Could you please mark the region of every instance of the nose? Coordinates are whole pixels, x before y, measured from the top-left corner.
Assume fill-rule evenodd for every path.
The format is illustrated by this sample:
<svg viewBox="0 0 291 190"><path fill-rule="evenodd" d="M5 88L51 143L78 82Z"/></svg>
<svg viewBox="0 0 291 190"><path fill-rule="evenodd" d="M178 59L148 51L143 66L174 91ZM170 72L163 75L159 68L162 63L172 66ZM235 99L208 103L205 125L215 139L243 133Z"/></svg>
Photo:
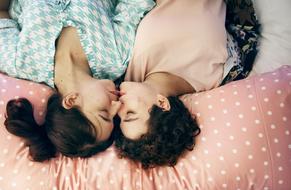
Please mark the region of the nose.
<svg viewBox="0 0 291 190"><path fill-rule="evenodd" d="M100 80L106 89L111 90L116 90L116 88L114 82L108 79L102 79Z"/></svg>
<svg viewBox="0 0 291 190"><path fill-rule="evenodd" d="M109 113L112 118L116 115L119 110L121 106L121 102L119 101L112 101L110 111L109 109Z"/></svg>
<svg viewBox="0 0 291 190"><path fill-rule="evenodd" d="M131 84L132 84L132 82L124 81L126 82L122 82L119 87L121 89L119 90L123 92L126 91L126 89L129 89Z"/></svg>
<svg viewBox="0 0 291 190"><path fill-rule="evenodd" d="M117 91L109 91L109 97L111 101L111 102L116 101L117 101L118 98Z"/></svg>

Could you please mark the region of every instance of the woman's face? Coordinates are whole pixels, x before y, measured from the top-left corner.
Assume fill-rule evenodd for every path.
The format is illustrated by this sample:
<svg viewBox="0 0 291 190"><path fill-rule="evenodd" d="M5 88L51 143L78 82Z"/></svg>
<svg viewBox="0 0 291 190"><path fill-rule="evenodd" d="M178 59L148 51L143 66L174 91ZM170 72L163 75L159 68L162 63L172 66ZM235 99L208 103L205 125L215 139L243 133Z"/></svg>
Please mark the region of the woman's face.
<svg viewBox="0 0 291 190"><path fill-rule="evenodd" d="M116 88L113 82L109 80L101 80L93 79L86 83L86 86L80 88L79 92L80 100L80 108L83 113L93 124L95 126L98 133L97 139L100 141L104 141L108 139L113 129L113 118L117 113L120 106L119 102L117 102Z"/></svg>
<svg viewBox="0 0 291 190"><path fill-rule="evenodd" d="M148 127L147 122L150 116L149 113L152 106L156 103L157 97L156 93L148 86L143 83L133 82L123 82L120 87L120 92L122 96L118 99L121 104L119 111L118 109L118 114L121 120L120 127L122 132L124 136L130 139L137 139L139 138L148 131Z"/></svg>

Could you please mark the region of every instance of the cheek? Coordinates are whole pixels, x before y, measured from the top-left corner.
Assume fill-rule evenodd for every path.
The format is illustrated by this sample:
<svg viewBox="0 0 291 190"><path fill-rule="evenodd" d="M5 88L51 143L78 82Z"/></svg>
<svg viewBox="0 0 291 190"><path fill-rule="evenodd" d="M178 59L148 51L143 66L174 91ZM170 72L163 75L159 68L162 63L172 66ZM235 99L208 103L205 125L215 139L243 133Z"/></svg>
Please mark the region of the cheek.
<svg viewBox="0 0 291 190"><path fill-rule="evenodd" d="M133 111L139 108L140 106L140 102L138 98L137 97L133 97L131 98L127 98L129 99L125 102L125 106L132 110Z"/></svg>
<svg viewBox="0 0 291 190"><path fill-rule="evenodd" d="M110 136L113 130L113 124L107 124L103 126L102 131L102 135L100 139L100 141L104 141L108 139Z"/></svg>
<svg viewBox="0 0 291 190"><path fill-rule="evenodd" d="M96 94L95 97L92 98L91 102L98 105L98 107L103 108L101 107L106 107L110 106L111 102L109 97L104 93L100 94Z"/></svg>
<svg viewBox="0 0 291 190"><path fill-rule="evenodd" d="M135 110L132 110L136 108L136 103L135 103L136 101L135 100L130 98L131 97L127 97L125 98L121 101L119 102L121 102L121 106L118 112L120 116L125 116L126 112L130 111L134 111Z"/></svg>

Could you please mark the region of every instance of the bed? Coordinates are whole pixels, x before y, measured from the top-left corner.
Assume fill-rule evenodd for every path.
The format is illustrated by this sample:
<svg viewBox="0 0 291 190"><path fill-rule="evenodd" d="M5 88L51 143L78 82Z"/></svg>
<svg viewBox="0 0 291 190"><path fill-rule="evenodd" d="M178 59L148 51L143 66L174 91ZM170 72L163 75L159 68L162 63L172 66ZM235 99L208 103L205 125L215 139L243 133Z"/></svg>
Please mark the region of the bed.
<svg viewBox="0 0 291 190"><path fill-rule="evenodd" d="M194 150L185 154L175 167L160 167L144 170L139 163L117 157L114 146L99 154L87 159L76 158L72 159L60 156L44 163L39 163L30 161L27 148L21 139L10 134L6 130L3 123L5 119L5 109L7 101L12 98L26 97L34 104L34 115L39 123L43 122L45 111L46 101L51 92L49 88L43 85L13 78L0 74L0 190L20 189L25 190L74 190L113 189L132 190L153 189L162 190L181 189L186 190L227 189L246 190L244 189L283 190L291 189L291 67L290 46L291 27L287 20L291 15L287 7L291 8L290 0L271 1L257 0L254 3L259 17L262 17L262 40L260 46L260 52L256 60L252 76L246 79L234 82L207 92L186 95L181 98L197 119L202 129L202 133L198 137ZM277 18L278 10L282 11ZM264 27L271 23L272 27ZM274 54L274 49L278 52ZM260 74L269 71L268 73Z"/></svg>

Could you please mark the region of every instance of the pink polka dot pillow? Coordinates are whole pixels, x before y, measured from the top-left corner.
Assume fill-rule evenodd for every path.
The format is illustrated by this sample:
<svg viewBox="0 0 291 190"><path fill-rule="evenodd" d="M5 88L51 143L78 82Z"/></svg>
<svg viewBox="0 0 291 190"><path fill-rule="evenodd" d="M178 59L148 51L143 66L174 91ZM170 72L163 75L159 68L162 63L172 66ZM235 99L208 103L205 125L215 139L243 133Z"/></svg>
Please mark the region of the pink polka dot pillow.
<svg viewBox="0 0 291 190"><path fill-rule="evenodd" d="M178 166L183 164L187 171L183 173L184 176L191 175L191 182L188 183L190 189L269 189L284 190L291 189L291 183L290 179L291 173L291 66L283 66L273 72L262 74L239 81L233 82L227 85L214 89L210 91L192 95L185 95L183 98L184 102L188 105L192 113L196 115L202 131L198 138L196 148L183 159Z"/></svg>
<svg viewBox="0 0 291 190"><path fill-rule="evenodd" d="M26 97L33 102L35 110L35 116L41 123L44 114L44 110L47 98L51 92L47 87L26 81L14 79L0 74L0 189L28 189L33 190L46 189L50 190L65 189L150 189L163 189L167 190L186 189L242 189L273 189L280 190L291 189L291 163L291 66L285 66L275 71L232 83L210 91L197 94L183 96L182 99L196 117L202 129L201 133L198 137L194 150L183 156L175 167L159 167L143 171L140 164L124 159L117 158L114 147L110 148L104 152L87 159L70 159L62 156L43 163L32 162L28 160L28 151L21 139L9 134L4 127L5 107L8 100L15 97Z"/></svg>
<svg viewBox="0 0 291 190"><path fill-rule="evenodd" d="M119 183L123 180L123 185L131 188L132 181L137 180L132 175L138 167L133 162L131 165L129 161L117 159L113 148L109 148L108 150L89 159L70 159L62 156L43 163L31 162L28 158L28 148L24 146L23 140L8 133L4 125L6 103L13 98L26 97L32 102L34 109L34 115L39 123L43 122L47 100L52 91L46 86L23 80L12 78L0 73L0 190L18 189L29 190L63 190L76 189L80 190L95 189L108 189L106 188L119 189Z"/></svg>
<svg viewBox="0 0 291 190"><path fill-rule="evenodd" d="M47 98L50 92L50 89L42 85L26 81L8 77L0 73L0 189L41 189L48 184L47 177L48 175L49 165L32 162L27 159L28 153L28 149L24 145L23 141L7 132L4 125L6 104L11 98L26 97L34 104L35 111L34 115L38 122L42 122Z"/></svg>

